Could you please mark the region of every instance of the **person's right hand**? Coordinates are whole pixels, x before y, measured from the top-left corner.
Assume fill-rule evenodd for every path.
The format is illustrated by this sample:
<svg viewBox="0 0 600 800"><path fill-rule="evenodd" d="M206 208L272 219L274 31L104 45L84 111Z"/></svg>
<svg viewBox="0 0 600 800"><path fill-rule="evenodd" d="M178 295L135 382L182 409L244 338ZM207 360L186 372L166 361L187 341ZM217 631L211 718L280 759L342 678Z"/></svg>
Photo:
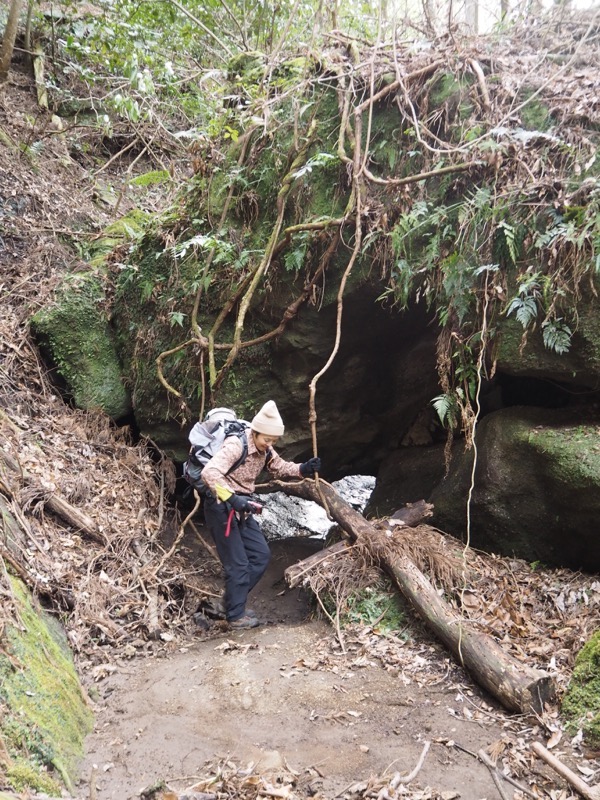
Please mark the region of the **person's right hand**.
<svg viewBox="0 0 600 800"><path fill-rule="evenodd" d="M246 513L252 511L252 504L248 497L236 494L232 494L227 501L237 513Z"/></svg>
<svg viewBox="0 0 600 800"><path fill-rule="evenodd" d="M319 472L321 465L321 459L318 457L314 457L305 462L300 465L300 472L303 477L310 477L314 476L315 472Z"/></svg>

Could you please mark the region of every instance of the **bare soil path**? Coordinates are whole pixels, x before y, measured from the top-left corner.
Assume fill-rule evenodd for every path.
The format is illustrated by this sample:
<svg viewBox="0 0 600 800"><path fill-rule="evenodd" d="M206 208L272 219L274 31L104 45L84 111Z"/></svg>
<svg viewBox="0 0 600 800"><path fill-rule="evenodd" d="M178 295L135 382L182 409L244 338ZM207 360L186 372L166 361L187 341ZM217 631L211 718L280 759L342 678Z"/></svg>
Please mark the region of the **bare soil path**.
<svg viewBox="0 0 600 800"><path fill-rule="evenodd" d="M354 643L345 654L336 646L330 625L313 618L304 592L285 588L283 569L311 552L308 539L273 543L272 565L252 596L252 605L264 624L255 629L235 633L217 625L207 634L198 629L190 630L188 639L169 643L159 656L120 662L116 671L99 685L101 694L95 731L89 736L82 789L96 765L97 800L138 798L141 790L162 780L179 792L206 773L207 765L221 761L245 767L252 761L259 773L291 768L298 773L297 791L308 796L318 794L332 799L353 784L377 776L412 772L428 740L432 745L410 790L430 787L446 799L480 800L499 796L488 769L474 757L452 745L453 741L473 753L501 738L504 714L487 705L476 689L456 666L448 665L444 674L429 673L427 661L444 662L434 642L406 643L406 663L382 664Z"/></svg>

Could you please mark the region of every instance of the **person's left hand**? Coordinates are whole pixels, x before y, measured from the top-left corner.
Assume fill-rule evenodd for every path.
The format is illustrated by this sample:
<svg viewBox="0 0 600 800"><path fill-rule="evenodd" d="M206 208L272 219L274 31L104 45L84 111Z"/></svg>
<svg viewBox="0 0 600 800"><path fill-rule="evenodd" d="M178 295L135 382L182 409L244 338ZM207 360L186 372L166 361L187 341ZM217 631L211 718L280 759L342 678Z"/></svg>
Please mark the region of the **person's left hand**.
<svg viewBox="0 0 600 800"><path fill-rule="evenodd" d="M300 472L303 477L312 477L315 473L320 471L321 465L321 459L318 457L314 457L305 462L300 465Z"/></svg>

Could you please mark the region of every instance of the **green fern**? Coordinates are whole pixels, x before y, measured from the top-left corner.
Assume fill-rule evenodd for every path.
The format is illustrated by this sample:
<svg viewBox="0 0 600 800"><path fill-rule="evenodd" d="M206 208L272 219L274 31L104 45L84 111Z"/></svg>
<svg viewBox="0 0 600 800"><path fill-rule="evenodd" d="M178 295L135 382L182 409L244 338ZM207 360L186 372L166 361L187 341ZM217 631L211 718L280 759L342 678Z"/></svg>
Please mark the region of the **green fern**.
<svg viewBox="0 0 600 800"><path fill-rule="evenodd" d="M518 293L516 297L512 299L507 308L506 315L509 316L514 313L517 319L526 330L537 318L540 305L542 298L542 283L544 283L544 277L537 272L528 272L522 276L518 288Z"/></svg>
<svg viewBox="0 0 600 800"><path fill-rule="evenodd" d="M447 428L455 428L457 423L458 413L458 406L456 398L452 393L445 393L432 399L432 404L442 425Z"/></svg>
<svg viewBox="0 0 600 800"><path fill-rule="evenodd" d="M516 265L519 255L519 251L516 227L503 220L499 222L497 229L496 229L501 241L503 242L506 252L512 265Z"/></svg>
<svg viewBox="0 0 600 800"><path fill-rule="evenodd" d="M556 319L545 321L542 325L542 333L544 345L550 350L555 352L560 355L567 353L571 345L572 332L568 325L565 324L561 317Z"/></svg>
<svg viewBox="0 0 600 800"><path fill-rule="evenodd" d="M524 329L528 328L533 321L537 318L538 310L537 300L532 296L517 297L512 300L509 305L506 314L509 316L514 313L518 322L520 322Z"/></svg>

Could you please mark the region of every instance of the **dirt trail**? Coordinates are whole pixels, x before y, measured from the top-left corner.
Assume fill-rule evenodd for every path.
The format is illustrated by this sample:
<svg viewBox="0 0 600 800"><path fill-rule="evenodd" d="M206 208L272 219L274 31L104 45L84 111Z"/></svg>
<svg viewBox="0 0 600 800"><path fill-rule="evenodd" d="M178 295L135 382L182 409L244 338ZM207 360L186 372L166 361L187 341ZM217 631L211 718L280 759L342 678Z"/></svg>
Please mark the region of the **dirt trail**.
<svg viewBox="0 0 600 800"><path fill-rule="evenodd" d="M479 713L480 694L453 665L441 678L428 673L428 657L440 662L440 651L434 643L406 644L406 665L422 665L422 679L395 665L390 671L359 648L351 647L345 655L335 646L331 626L311 618L308 602L302 591L287 589L282 579L285 567L310 553L307 539L273 543L273 559L268 572L252 595L252 605L264 624L256 629L236 633L217 628L209 637L197 628L190 629L188 638L169 643L160 656L120 662L116 671L98 686L101 694L95 730L89 738L81 788L85 786L96 764L98 800L138 798L141 790L162 779L179 792L206 772L206 765L225 758L242 767L253 761L261 774L285 765L298 772L298 789L301 794L319 794L332 798L355 782L395 772L411 773L427 741L433 742L422 767L411 787L428 787L468 800L499 796L487 768L470 755L448 744L452 740L473 753L499 739L503 730L503 713Z"/></svg>

